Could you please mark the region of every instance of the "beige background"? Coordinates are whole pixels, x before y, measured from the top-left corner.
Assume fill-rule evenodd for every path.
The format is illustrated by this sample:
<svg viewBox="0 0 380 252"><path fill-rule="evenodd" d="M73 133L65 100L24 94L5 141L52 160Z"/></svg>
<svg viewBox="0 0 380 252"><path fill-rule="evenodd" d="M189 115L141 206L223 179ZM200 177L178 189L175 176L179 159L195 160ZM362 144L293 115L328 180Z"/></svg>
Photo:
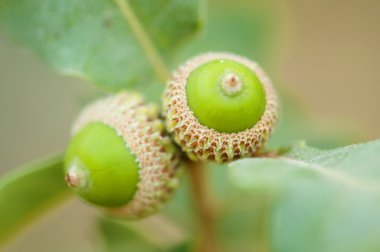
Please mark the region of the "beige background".
<svg viewBox="0 0 380 252"><path fill-rule="evenodd" d="M347 127L353 126L364 131L367 139L380 138L380 79L379 75L380 59L380 1L374 0L321 0L317 1L303 0L289 0L287 17L291 25L288 32L286 50L278 66L278 77L286 83L286 89L292 89L314 113L318 118L333 118L341 119L350 123Z"/></svg>
<svg viewBox="0 0 380 252"><path fill-rule="evenodd" d="M380 53L380 0L320 0L316 1L306 0L287 0L288 4L283 22L288 24L282 34L286 35L283 39L283 50L276 60L275 69L270 71L278 73L275 79L281 80L285 88L297 94L318 119L341 119L347 122L347 127L355 127L364 132L366 139L380 138L380 85L379 81ZM51 70L30 52L10 44L0 34L0 155L1 161L0 174L11 168L48 153L63 149L67 141L70 124L84 101L96 93L95 88L74 78L61 76ZM45 244L45 252L61 246L77 246L77 241L88 238L91 223L88 214L93 215L92 211L78 202L72 202L55 212L31 229L35 231L26 233L9 247L7 251L22 251L26 247L36 245L45 235L49 235L49 243ZM69 251L80 251L91 250L91 244L83 244L83 248L77 248ZM48 227L63 227L52 231ZM71 224L77 227L70 231ZM64 235L62 230L69 230ZM75 210L82 207L81 211Z"/></svg>

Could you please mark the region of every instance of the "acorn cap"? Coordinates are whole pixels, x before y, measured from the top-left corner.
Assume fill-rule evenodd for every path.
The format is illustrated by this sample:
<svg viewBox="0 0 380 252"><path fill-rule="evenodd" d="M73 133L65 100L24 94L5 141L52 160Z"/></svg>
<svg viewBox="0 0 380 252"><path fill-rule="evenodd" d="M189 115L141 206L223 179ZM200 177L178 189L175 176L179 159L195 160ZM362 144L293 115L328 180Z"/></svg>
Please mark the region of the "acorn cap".
<svg viewBox="0 0 380 252"><path fill-rule="evenodd" d="M254 62L243 57L229 53L205 53L191 59L177 69L168 83L165 90L163 103L166 129L172 134L175 141L192 160L212 160L218 162L224 162L243 157L253 156L264 144L270 136L277 118L278 108L276 94L270 80L262 69Z"/></svg>
<svg viewBox="0 0 380 252"><path fill-rule="evenodd" d="M138 219L156 212L171 195L178 183L179 168L180 164L177 150L165 133L163 124L158 117L158 109L154 106L144 104L142 98L137 94L123 92L96 102L85 108L74 124L72 132L73 139L68 149L65 162L66 181L82 198L94 204L104 207L110 214L131 219Z"/></svg>

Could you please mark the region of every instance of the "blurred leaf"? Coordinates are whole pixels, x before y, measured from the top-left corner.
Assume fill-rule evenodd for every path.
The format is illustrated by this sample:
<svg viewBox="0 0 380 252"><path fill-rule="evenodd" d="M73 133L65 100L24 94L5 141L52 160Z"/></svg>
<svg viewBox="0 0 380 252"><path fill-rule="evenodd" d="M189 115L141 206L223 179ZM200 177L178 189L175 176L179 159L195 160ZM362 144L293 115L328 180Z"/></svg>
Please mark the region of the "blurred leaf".
<svg viewBox="0 0 380 252"><path fill-rule="evenodd" d="M216 218L215 223L218 242L224 251L260 251L266 245L266 241L262 239L263 235L263 231L266 227L263 223L263 217L268 213L268 199L265 195L259 194L254 196L254 200L248 202L246 196L241 194L231 183L228 176L228 169L225 164L207 163L205 169L208 179L208 191L215 206L215 210ZM195 239L199 233L196 206L194 205L192 193L187 176L182 179L180 188L175 194L173 198L165 206L162 212L172 220L179 224ZM183 244L185 251L191 250L191 245Z"/></svg>
<svg viewBox="0 0 380 252"><path fill-rule="evenodd" d="M249 200L230 182L227 164L221 164L209 163L207 168L210 188L208 190L215 205L215 209L216 218L215 223L218 242L223 251L265 251L267 240L264 238L266 226L263 222L268 212L270 201L269 203L267 195L263 194L250 195Z"/></svg>
<svg viewBox="0 0 380 252"><path fill-rule="evenodd" d="M193 245L189 242L185 242L181 244L172 248L169 252L189 252L193 251Z"/></svg>
<svg viewBox="0 0 380 252"><path fill-rule="evenodd" d="M258 0L248 1L244 0L228 1L214 0L208 2L207 14L208 18L205 27L204 32L193 41L184 47L179 56L181 62L197 54L209 51L227 51L243 55L257 61L261 65L265 65L273 60L273 56L277 56L274 52L275 48L280 42L279 38L281 29L279 29L281 22L277 16L277 11L282 11L281 4L277 1Z"/></svg>
<svg viewBox="0 0 380 252"><path fill-rule="evenodd" d="M175 192L172 199L167 202L161 212L169 217L174 221L183 227L190 232L194 231L197 227L196 219L197 217L193 200L190 182L187 175L181 178L181 184L179 188Z"/></svg>
<svg viewBox="0 0 380 252"><path fill-rule="evenodd" d="M218 242L224 251L252 251L253 248L258 248L252 241L260 238L261 224L262 209L266 208L260 203L264 202L258 198L257 204L247 204L246 197L241 196L240 191L233 187L228 178L228 168L223 165L212 163L207 163L205 169L208 179L207 190L210 195L212 201L215 205L215 212L216 218L215 223ZM165 206L162 213L170 217L170 219L181 225L190 235L195 241L198 237L199 233L199 226L196 207L193 200L193 194L189 182L188 177L185 175L181 182L181 186L172 199ZM185 251L193 251L195 244L184 243L182 248ZM245 225L250 222L253 225Z"/></svg>
<svg viewBox="0 0 380 252"><path fill-rule="evenodd" d="M110 252L127 251L156 252L171 251L175 252L184 251L188 248L188 242L184 238L181 230L178 230L178 226L173 228L173 224L161 216L155 216L136 222L129 222L106 218L101 218L99 221L99 229L104 239L105 245L105 251Z"/></svg>
<svg viewBox="0 0 380 252"><path fill-rule="evenodd" d="M64 182L63 178L61 157L58 157L35 163L14 171L0 178L0 246L4 244L6 241L32 221L39 217L44 212L52 208L62 201L69 195L67 186Z"/></svg>
<svg viewBox="0 0 380 252"><path fill-rule="evenodd" d="M201 25L200 14L200 0L105 0L75 1L77 0L59 1L37 0L33 1L23 0L16 1L4 0L0 2L0 24L15 40L32 49L52 66L65 73L81 76L109 89L115 90L135 85L147 83L154 74L163 79L167 75L162 57L167 61L174 49L199 29Z"/></svg>
<svg viewBox="0 0 380 252"><path fill-rule="evenodd" d="M132 231L128 229L128 227L118 222L104 218L100 220L99 227L105 242L106 247L105 251L109 252L128 251L155 252L159 251L163 251L152 244L146 241Z"/></svg>
<svg viewBox="0 0 380 252"><path fill-rule="evenodd" d="M380 140L326 151L311 148L301 145L296 146L285 156L277 158L265 158L246 159L230 163L230 174L232 181L236 187L245 192L262 192L271 193L274 198L272 208L267 219L268 233L271 243L271 251L282 252L321 252L353 252L357 251L374 252L380 250L380 222L378 215L380 208Z"/></svg>

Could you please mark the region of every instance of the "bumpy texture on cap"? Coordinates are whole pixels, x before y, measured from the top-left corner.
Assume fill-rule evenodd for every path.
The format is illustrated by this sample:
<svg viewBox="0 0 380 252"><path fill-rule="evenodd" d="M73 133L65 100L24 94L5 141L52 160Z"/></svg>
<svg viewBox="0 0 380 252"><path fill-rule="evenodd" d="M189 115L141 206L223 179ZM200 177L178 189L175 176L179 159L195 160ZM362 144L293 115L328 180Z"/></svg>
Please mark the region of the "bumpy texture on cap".
<svg viewBox="0 0 380 252"><path fill-rule="evenodd" d="M160 207L171 195L178 183L178 178L180 163L177 150L170 140L165 134L163 124L158 117L158 111L156 107L152 105L145 105L141 97L137 94L132 94L124 92L96 102L87 107L80 115L73 127L73 136L88 124L96 122L103 123L116 130L117 134L122 137L127 147L134 155L139 166L139 181L135 192L131 200L125 206L110 208L106 208L111 214L130 219L138 219L156 212Z"/></svg>
<svg viewBox="0 0 380 252"><path fill-rule="evenodd" d="M277 118L278 108L276 94L270 80L265 73L256 63L251 61L246 58L229 53L207 53L195 57L191 59L177 69L168 83L164 95L164 113L167 130L172 134L174 139L187 154L190 159L195 160L213 160L219 162L223 162L242 157L253 156L264 144L270 136ZM263 87L265 92L265 109L259 120L251 127L239 132L227 133L229 132L219 132L204 125L199 122L194 113L189 107L186 89L188 78L195 69L205 64L217 60L231 60L246 66L257 76Z"/></svg>

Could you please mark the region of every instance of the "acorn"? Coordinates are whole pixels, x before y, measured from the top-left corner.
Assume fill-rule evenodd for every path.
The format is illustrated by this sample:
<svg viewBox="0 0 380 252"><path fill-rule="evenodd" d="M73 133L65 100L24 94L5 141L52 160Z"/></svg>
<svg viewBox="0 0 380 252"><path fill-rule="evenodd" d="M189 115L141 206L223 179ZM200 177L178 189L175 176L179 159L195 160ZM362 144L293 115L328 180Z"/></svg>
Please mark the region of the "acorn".
<svg viewBox="0 0 380 252"><path fill-rule="evenodd" d="M210 160L218 162L224 162L243 157L253 156L261 149L272 133L278 114L277 96L270 80L262 69L254 62L244 57L229 53L205 53L191 59L177 69L166 86L163 103L166 129L172 134L175 141L188 156L192 160Z"/></svg>
<svg viewBox="0 0 380 252"><path fill-rule="evenodd" d="M153 105L146 105L138 94L123 92L93 103L84 109L74 124L72 132L73 137L68 147L64 163L65 179L70 187L84 200L104 209L107 213L129 219L138 219L154 213L159 210L163 202L169 199L178 183L178 177L181 166L177 149L165 133L163 123L160 119L157 107Z"/></svg>

